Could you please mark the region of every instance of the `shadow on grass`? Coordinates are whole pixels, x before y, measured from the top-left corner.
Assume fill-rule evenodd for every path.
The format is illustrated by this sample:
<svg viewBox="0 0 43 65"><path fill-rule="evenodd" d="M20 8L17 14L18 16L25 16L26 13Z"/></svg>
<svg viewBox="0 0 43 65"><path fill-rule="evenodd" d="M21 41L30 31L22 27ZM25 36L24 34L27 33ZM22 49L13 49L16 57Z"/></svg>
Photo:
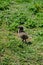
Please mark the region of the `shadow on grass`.
<svg viewBox="0 0 43 65"><path fill-rule="evenodd" d="M23 45L19 45L18 47L20 48L24 48Z"/></svg>
<svg viewBox="0 0 43 65"><path fill-rule="evenodd" d="M24 43L19 45L18 47L23 49L24 48L23 44L26 45L24 44L31 45L33 43L31 42L24 42Z"/></svg>
<svg viewBox="0 0 43 65"><path fill-rule="evenodd" d="M29 41L30 42L24 42L28 45L31 45L33 43Z"/></svg>

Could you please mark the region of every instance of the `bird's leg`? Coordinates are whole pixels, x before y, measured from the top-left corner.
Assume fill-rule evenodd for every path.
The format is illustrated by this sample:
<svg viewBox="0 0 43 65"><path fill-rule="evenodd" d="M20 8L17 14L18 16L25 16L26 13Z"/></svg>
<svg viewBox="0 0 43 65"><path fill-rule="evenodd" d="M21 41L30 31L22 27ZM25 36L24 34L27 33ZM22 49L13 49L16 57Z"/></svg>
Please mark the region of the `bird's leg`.
<svg viewBox="0 0 43 65"><path fill-rule="evenodd" d="M26 44L26 40L25 38L25 42Z"/></svg>
<svg viewBox="0 0 43 65"><path fill-rule="evenodd" d="M22 41L24 42L23 38Z"/></svg>
<svg viewBox="0 0 43 65"><path fill-rule="evenodd" d="M22 41L24 42L23 38Z"/></svg>

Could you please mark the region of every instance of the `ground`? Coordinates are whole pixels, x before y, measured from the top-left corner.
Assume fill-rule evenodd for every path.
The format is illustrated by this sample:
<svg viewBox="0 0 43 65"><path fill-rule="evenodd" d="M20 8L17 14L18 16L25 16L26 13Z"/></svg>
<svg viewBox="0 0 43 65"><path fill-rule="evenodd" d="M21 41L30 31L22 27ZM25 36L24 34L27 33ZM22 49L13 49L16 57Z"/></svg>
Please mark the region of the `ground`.
<svg viewBox="0 0 43 65"><path fill-rule="evenodd" d="M0 0L0 65L43 65L43 1L41 0L42 1L39 0L35 0L37 1L33 0L4 0L6 1ZM17 32L18 28L19 25L23 25L25 29L25 31L28 35L29 36L28 41L28 43L26 43L22 42L22 41L18 36ZM30 39L31 37L31 41Z"/></svg>

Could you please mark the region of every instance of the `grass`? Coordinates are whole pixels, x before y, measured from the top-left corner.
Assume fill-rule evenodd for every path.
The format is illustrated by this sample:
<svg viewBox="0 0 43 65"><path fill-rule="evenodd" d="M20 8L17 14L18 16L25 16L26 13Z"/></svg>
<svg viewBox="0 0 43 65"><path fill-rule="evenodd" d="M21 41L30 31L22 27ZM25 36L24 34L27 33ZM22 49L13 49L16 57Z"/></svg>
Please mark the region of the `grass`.
<svg viewBox="0 0 43 65"><path fill-rule="evenodd" d="M33 0L7 0L3 1L5 0L0 0L0 4L1 2L0 7L0 65L43 65L43 1L41 0L42 1L39 0L35 0L37 1ZM31 37L31 39L26 40L28 41L28 45L27 43L23 43L21 39L19 38L18 37L17 33L18 27L19 25L23 25L25 27L25 31L28 33L29 37Z"/></svg>

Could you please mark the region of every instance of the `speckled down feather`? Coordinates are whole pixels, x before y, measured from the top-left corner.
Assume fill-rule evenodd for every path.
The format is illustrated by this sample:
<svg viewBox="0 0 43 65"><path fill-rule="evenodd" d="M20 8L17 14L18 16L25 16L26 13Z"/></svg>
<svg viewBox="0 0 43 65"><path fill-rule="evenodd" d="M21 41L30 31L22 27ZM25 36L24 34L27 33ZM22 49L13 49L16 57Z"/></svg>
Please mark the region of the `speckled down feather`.
<svg viewBox="0 0 43 65"><path fill-rule="evenodd" d="M28 37L26 33L25 32L21 32L20 34L19 32L19 36L24 40L29 38Z"/></svg>

